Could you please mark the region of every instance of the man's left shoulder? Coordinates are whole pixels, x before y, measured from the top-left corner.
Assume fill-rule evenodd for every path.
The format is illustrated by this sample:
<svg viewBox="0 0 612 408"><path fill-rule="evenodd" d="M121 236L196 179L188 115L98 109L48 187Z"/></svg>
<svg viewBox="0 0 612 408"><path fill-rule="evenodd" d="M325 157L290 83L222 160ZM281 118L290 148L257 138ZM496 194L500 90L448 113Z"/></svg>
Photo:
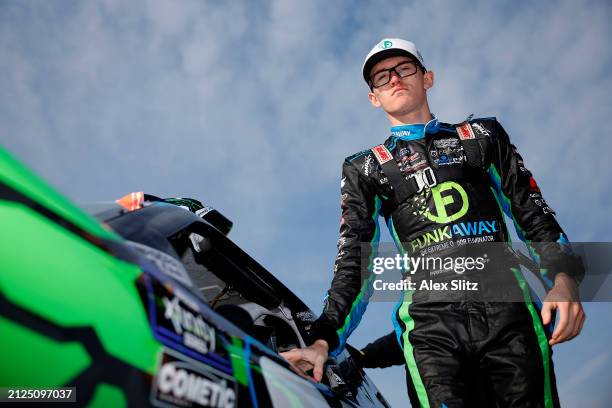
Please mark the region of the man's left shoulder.
<svg viewBox="0 0 612 408"><path fill-rule="evenodd" d="M440 129L448 131L452 131L457 133L461 139L471 139L489 137L493 137L496 133L498 122L496 117L482 117L474 118L470 117L463 121L458 123L440 123Z"/></svg>
<svg viewBox="0 0 612 408"><path fill-rule="evenodd" d="M469 120L468 122L473 130L481 137L489 137L495 134L498 122L496 117L482 117L478 118L474 118Z"/></svg>

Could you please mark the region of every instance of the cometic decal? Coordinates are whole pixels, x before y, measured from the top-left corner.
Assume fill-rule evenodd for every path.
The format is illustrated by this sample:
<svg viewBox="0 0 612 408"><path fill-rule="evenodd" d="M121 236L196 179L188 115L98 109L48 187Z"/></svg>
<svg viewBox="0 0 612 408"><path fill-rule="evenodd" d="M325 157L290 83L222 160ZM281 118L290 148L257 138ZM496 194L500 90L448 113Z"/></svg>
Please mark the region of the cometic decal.
<svg viewBox="0 0 612 408"><path fill-rule="evenodd" d="M151 404L165 408L170 404L174 406L189 407L201 407L232 408L237 406L237 395L235 382L232 377L210 367L188 358L173 351L166 349L162 354L158 370L154 378L151 396Z"/></svg>

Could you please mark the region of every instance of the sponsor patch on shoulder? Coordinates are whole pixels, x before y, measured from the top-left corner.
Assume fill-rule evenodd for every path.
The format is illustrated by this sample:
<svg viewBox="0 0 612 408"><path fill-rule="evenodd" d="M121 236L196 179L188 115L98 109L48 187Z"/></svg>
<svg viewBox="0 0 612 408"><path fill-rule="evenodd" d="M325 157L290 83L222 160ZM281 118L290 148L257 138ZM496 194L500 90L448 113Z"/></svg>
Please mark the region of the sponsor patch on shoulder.
<svg viewBox="0 0 612 408"><path fill-rule="evenodd" d="M473 123L472 126L472 128L476 130L480 135L485 136L490 136L490 133L482 124L478 123Z"/></svg>
<svg viewBox="0 0 612 408"><path fill-rule="evenodd" d="M459 136L459 138L463 140L470 139L475 139L475 135L471 126L468 122L465 122L459 126L457 126L457 132Z"/></svg>
<svg viewBox="0 0 612 408"><path fill-rule="evenodd" d="M541 191L537 183L533 177L532 175L529 180L530 186L530 191L540 193Z"/></svg>
<svg viewBox="0 0 612 408"><path fill-rule="evenodd" d="M377 160L381 165L389 161L393 158L391 154L387 148L383 145L379 145L371 149L375 156L376 156Z"/></svg>

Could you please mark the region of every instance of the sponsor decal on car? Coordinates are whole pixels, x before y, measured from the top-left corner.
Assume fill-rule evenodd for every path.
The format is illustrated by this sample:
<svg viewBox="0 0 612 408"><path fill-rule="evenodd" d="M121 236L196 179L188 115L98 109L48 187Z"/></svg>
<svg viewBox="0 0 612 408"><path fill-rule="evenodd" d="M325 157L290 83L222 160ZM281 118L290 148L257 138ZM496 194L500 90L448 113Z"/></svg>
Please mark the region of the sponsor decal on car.
<svg viewBox="0 0 612 408"><path fill-rule="evenodd" d="M199 301L185 291L167 282L162 283L155 277L146 273L141 276L145 283L148 306L147 310L154 335L161 343L195 359L228 373L232 372L231 365L227 351L222 345L222 340L214 326L202 315Z"/></svg>
<svg viewBox="0 0 612 408"><path fill-rule="evenodd" d="M190 408L195 407L234 408L237 404L236 383L232 377L173 351L166 348L162 353L159 367L153 381L150 398L153 405L163 407L170 405Z"/></svg>
<svg viewBox="0 0 612 408"><path fill-rule="evenodd" d="M195 211L196 212L194 213L202 218L208 213L214 209L212 207L204 206L204 207Z"/></svg>
<svg viewBox="0 0 612 408"><path fill-rule="evenodd" d="M300 320L304 322L312 322L316 320L316 316L310 311L300 311L295 314L295 317Z"/></svg>
<svg viewBox="0 0 612 408"><path fill-rule="evenodd" d="M162 299L164 307L164 318L170 321L176 333L183 336L183 341L187 346L204 354L215 350L215 329L204 321L201 315L186 308L182 303L179 297L175 295L170 298L163 296Z"/></svg>
<svg viewBox="0 0 612 408"><path fill-rule="evenodd" d="M151 262L161 271L189 287L193 286L187 272L182 263L173 257L163 252L145 245L132 241L127 241L127 244L146 259Z"/></svg>

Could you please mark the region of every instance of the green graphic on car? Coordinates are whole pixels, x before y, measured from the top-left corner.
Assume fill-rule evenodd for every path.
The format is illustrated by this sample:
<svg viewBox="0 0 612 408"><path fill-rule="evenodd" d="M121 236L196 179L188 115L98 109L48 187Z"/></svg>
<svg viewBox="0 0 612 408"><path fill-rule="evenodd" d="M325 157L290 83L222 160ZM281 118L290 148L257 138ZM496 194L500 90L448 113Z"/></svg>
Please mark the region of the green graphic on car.
<svg viewBox="0 0 612 408"><path fill-rule="evenodd" d="M321 402L354 406L388 406L376 388L347 363L348 352L332 365L341 371L332 375L360 378L351 389L338 389L306 379L276 353L292 347L302 346L312 313L296 296L226 237L233 224L215 210L195 205L187 210L180 205L184 200L165 200L145 195L145 205L133 212L114 205L93 216L79 209L0 147L0 265L0 357L3 368L0 372L0 387L49 389L63 387L76 387L77 406L105 407L138 406L234 407L245 406L274 406L290 400L292 406L321 406Z"/></svg>

